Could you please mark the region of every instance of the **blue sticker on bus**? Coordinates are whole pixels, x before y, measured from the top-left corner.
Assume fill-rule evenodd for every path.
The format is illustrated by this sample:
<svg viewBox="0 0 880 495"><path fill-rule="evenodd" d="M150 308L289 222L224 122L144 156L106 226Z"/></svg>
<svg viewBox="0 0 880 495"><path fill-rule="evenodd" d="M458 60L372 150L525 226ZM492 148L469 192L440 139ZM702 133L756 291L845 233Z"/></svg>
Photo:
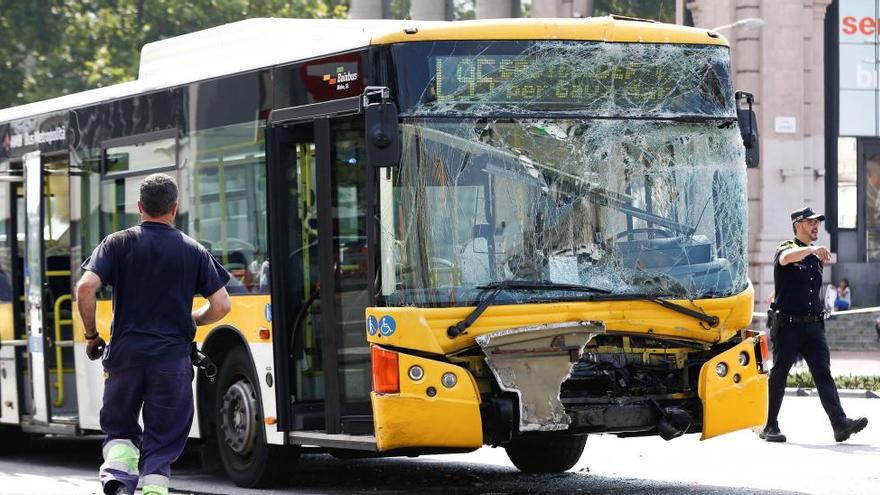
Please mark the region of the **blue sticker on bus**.
<svg viewBox="0 0 880 495"><path fill-rule="evenodd" d="M267 303L265 306L265 310L264 312L266 321L271 323L272 321L272 310L271 303Z"/></svg>
<svg viewBox="0 0 880 495"><path fill-rule="evenodd" d="M376 317L370 314L367 321L367 331L370 336L374 336L378 330L378 323Z"/></svg>
<svg viewBox="0 0 880 495"><path fill-rule="evenodd" d="M396 330L396 323L392 316L385 315L378 321L379 331L382 336L389 336L393 334Z"/></svg>

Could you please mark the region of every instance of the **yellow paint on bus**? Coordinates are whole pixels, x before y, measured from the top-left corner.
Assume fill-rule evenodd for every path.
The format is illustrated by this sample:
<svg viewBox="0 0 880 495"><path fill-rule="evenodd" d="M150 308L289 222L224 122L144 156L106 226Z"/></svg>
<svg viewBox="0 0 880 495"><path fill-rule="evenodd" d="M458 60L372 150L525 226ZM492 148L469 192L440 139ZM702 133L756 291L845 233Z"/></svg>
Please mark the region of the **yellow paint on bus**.
<svg viewBox="0 0 880 495"><path fill-rule="evenodd" d="M195 342L203 342L212 330L220 326L228 326L237 329L249 343L267 343L272 342L272 325L266 318L266 306L271 302L270 294L256 294L254 295L235 295L230 297L232 304L232 309L228 315L217 323L198 327L195 338ZM109 331L112 318L112 302L108 300L100 300L97 305L96 322L99 332L105 340L109 340ZM74 306L74 338L76 342L84 342L82 322L77 310ZM259 333L260 328L268 328L270 332L270 339L261 339ZM193 308L199 307L206 302L203 298L195 298Z"/></svg>
<svg viewBox="0 0 880 495"><path fill-rule="evenodd" d="M710 328L703 322L647 301L628 300L624 301L570 302L490 306L463 335L453 338L447 335L448 327L463 320L473 311L473 307L427 308L405 307L375 307L366 309L366 318L373 316L378 320L387 315L393 317L396 322L396 330L391 336L384 336L379 332L372 336L367 333L367 340L374 344L417 350L435 354L448 354L474 345L474 337L502 329L566 321L602 321L608 333L641 333L649 335L671 337L709 344L727 341L751 323L754 294L753 286L749 285L743 292L730 297L684 301L671 301L689 308L719 317L721 323L715 328Z"/></svg>
<svg viewBox="0 0 880 495"><path fill-rule="evenodd" d="M480 408L480 394L475 380L466 369L449 363L401 353L399 357L399 372L400 394L384 394L370 393L374 416L374 427L377 446L380 451L414 447L476 449L482 446L483 441ZM440 380L442 375L448 372L454 373L458 379L456 385L450 388L444 387ZM424 369L422 378L414 380L409 377L408 371L414 364Z"/></svg>
<svg viewBox="0 0 880 495"><path fill-rule="evenodd" d="M426 41L500 40L572 40L618 42L697 44L729 46L728 41L719 34L703 29L635 20L614 19L610 16L584 19L499 19L447 22L414 22L410 28L376 36L370 41L374 45Z"/></svg>

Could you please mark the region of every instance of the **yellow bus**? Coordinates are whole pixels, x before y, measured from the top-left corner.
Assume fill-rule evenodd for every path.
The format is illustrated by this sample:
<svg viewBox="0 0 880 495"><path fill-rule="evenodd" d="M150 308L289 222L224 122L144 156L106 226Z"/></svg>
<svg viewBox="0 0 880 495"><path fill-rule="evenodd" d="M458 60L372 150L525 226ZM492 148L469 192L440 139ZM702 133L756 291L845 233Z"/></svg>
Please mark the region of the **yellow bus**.
<svg viewBox="0 0 880 495"><path fill-rule="evenodd" d="M754 295L747 277L746 161L754 161L758 141L750 95L732 91L728 42L715 32L609 16L587 20L529 19L446 22L252 19L144 45L137 80L0 111L0 450L20 448L31 434L81 435L100 432L102 366L85 358L83 332L70 295L82 262L105 235L137 223L136 190L142 176L159 170L177 177L181 192L177 227L205 245L231 273L232 312L224 321L198 329L194 339L220 370L213 381L199 374L192 384L198 413L191 434L239 486L266 486L291 471L303 446L345 455L384 456L471 451L486 445L503 447L522 472L564 472L580 458L588 434L676 436L701 432L704 439L765 422L767 390L760 339L749 331ZM99 331L110 339L111 292L104 288L99 301Z"/></svg>

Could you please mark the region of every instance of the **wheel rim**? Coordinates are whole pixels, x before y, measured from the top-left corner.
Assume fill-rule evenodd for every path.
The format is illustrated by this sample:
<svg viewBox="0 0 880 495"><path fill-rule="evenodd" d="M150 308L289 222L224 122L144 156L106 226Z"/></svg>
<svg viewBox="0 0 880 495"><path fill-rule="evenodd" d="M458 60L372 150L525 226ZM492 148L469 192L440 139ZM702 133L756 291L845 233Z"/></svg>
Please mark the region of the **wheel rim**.
<svg viewBox="0 0 880 495"><path fill-rule="evenodd" d="M239 455L245 456L252 452L256 442L257 428L257 410L256 395L252 386L245 378L231 384L224 395L220 411L221 427L225 444L234 452Z"/></svg>

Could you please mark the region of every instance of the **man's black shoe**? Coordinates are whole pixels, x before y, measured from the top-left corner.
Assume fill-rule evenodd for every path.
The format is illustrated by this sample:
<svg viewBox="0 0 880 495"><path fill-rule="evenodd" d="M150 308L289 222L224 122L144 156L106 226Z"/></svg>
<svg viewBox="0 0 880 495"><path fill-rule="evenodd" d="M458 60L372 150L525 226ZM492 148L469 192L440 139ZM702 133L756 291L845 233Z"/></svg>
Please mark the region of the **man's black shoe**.
<svg viewBox="0 0 880 495"><path fill-rule="evenodd" d="M759 434L759 438L760 438L769 442L773 442L777 443L786 442L787 439L785 435L781 433L780 429L776 426L766 426Z"/></svg>
<svg viewBox="0 0 880 495"><path fill-rule="evenodd" d="M132 493L127 489L125 485L115 480L111 480L106 483L103 488L105 495L132 495Z"/></svg>
<svg viewBox="0 0 880 495"><path fill-rule="evenodd" d="M840 423L834 427L834 437L837 442L842 442L848 439L853 434L860 432L867 426L868 422L867 418L861 417L863 418L854 419L846 418Z"/></svg>

